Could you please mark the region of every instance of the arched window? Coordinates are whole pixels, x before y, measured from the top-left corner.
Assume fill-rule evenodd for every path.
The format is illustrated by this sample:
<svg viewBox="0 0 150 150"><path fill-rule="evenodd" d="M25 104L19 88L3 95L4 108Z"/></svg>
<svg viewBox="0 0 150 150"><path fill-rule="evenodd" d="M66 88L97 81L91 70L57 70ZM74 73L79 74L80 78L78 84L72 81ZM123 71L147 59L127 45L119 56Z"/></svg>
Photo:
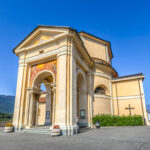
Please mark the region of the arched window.
<svg viewBox="0 0 150 150"><path fill-rule="evenodd" d="M96 88L94 92L96 94L101 94L105 95L106 93L105 94L105 89L102 87L100 86Z"/></svg>

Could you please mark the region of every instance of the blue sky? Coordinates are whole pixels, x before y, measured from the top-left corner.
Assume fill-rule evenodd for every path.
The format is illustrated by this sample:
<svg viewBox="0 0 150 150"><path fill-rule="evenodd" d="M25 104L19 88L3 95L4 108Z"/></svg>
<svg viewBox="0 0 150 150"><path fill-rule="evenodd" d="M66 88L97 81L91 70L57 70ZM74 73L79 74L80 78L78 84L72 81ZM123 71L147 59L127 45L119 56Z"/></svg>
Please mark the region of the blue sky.
<svg viewBox="0 0 150 150"><path fill-rule="evenodd" d="M38 25L55 25L70 26L77 29L79 31L83 30L106 40L110 41L112 45L112 49L114 56L112 61L113 65L118 72L120 76L125 75L133 74L141 72L145 75L144 86L145 93L146 97L146 102L150 104L150 59L149 61L150 53L150 0L92 0L78 0L74 1L68 0L45 0L41 1L37 0L13 0L15 1L7 0L1 0L0 3L0 72L0 94L15 95L17 78L18 58L12 53L12 49L20 42Z"/></svg>

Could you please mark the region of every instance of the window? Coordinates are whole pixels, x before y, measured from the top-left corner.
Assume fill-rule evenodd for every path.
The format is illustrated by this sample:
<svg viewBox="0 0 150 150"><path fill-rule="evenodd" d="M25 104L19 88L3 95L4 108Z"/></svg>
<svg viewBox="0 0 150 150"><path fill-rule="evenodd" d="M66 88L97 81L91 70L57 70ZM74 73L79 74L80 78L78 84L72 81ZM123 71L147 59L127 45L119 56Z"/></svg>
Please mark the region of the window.
<svg viewBox="0 0 150 150"><path fill-rule="evenodd" d="M105 95L106 93L105 94L105 89L104 88L99 86L99 87L96 88L94 92L96 94L101 94Z"/></svg>

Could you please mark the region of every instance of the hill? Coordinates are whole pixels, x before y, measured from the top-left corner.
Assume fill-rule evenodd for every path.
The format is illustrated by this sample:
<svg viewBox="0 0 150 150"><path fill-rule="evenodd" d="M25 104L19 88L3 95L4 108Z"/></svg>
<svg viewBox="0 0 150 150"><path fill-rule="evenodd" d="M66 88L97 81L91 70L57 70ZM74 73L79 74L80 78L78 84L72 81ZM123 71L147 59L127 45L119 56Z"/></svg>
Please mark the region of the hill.
<svg viewBox="0 0 150 150"><path fill-rule="evenodd" d="M14 108L15 96L12 96L0 95L0 113L13 113Z"/></svg>

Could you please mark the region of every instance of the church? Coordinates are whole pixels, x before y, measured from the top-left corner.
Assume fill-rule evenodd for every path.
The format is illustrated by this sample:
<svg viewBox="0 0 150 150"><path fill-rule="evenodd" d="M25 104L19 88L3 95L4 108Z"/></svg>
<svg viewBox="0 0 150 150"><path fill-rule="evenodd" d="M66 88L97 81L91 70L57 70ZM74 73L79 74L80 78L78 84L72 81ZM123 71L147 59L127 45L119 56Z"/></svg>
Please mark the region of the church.
<svg viewBox="0 0 150 150"><path fill-rule="evenodd" d="M39 25L30 34L13 49L13 51L19 58L18 75L16 93L14 112L13 123L16 131L21 131L21 130L47 126L50 130L55 125L59 125L64 135L71 135L75 134L78 126L83 127L88 127L93 128L92 117L98 114L125 115L142 115L145 125L149 125L146 110L145 99L143 85L144 76L142 73L124 76L119 77L116 71L112 66L112 60L113 56L110 42L85 32L78 32L76 30L69 27L59 26L51 26Z"/></svg>

